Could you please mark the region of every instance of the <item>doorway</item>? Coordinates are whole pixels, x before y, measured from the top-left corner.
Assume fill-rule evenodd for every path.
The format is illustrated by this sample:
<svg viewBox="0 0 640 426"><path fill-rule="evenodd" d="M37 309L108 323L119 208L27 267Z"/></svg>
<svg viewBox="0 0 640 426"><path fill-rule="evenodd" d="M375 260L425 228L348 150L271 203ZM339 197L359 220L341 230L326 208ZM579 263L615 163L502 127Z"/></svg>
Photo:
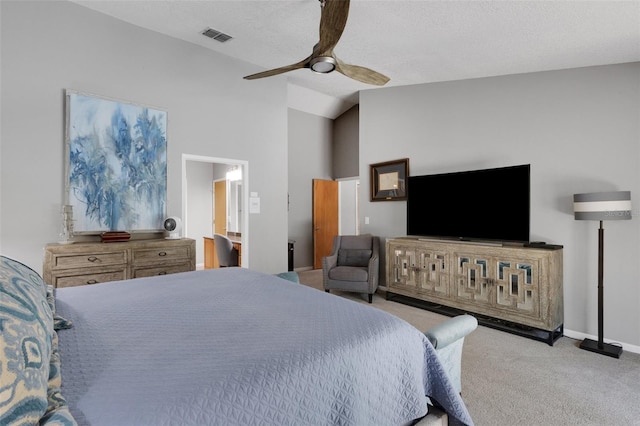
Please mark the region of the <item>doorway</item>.
<svg viewBox="0 0 640 426"><path fill-rule="evenodd" d="M339 234L339 207L338 182L333 180L313 179L313 205L312 209L313 243L314 269L322 269L322 258L331 254L334 236Z"/></svg>
<svg viewBox="0 0 640 426"><path fill-rule="evenodd" d="M358 219L359 213L359 192L360 182L358 177L332 180L313 179L313 216L312 220L313 226L313 269L320 269L322 265L322 257L329 255L333 247L333 240L335 235L360 235L360 228Z"/></svg>
<svg viewBox="0 0 640 426"><path fill-rule="evenodd" d="M214 170L240 170L242 175L239 187L248 188L248 162L244 160L229 159L188 154L182 154L182 213L184 237L194 239L196 243L196 263L199 267L204 265L204 237L213 238L214 226L214 193L213 188ZM242 260L242 267L249 267L249 222L248 209L242 209L233 214L241 232L241 243L243 247ZM242 191L237 194L241 199L238 205L247 206L249 202L248 197L248 191Z"/></svg>

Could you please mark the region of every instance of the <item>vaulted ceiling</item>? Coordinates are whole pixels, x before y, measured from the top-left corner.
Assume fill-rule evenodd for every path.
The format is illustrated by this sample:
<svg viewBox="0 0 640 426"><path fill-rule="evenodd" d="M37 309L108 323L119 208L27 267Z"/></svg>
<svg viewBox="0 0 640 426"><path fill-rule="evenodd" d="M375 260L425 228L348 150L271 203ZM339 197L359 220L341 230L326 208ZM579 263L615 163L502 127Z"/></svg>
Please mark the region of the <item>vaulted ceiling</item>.
<svg viewBox="0 0 640 426"><path fill-rule="evenodd" d="M515 1L397 0L393 1L352 0L345 30L334 52L345 63L368 67L391 78L386 87L608 64L640 61L640 0L618 1ZM128 1L72 0L76 3L138 26L184 40L255 65L253 73L295 63L309 56L319 37L320 4L318 0L203 1L187 0L144 0ZM325 94L353 104L358 102L358 92L377 87L355 81L335 72L323 75L303 69L283 74L291 84ZM225 43L201 35L209 27L233 37Z"/></svg>

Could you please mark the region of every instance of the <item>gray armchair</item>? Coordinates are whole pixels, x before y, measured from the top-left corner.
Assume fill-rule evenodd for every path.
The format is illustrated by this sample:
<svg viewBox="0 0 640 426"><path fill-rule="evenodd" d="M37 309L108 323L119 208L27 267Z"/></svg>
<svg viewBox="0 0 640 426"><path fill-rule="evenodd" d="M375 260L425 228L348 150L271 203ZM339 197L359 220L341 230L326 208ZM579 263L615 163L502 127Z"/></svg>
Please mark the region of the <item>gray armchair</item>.
<svg viewBox="0 0 640 426"><path fill-rule="evenodd" d="M230 239L223 235L219 234L214 234L214 242L216 254L220 267L226 267L239 266L238 254L238 250L233 247L233 243Z"/></svg>
<svg viewBox="0 0 640 426"><path fill-rule="evenodd" d="M439 359L447 372L452 383L457 392L461 394L461 362L463 342L465 337L477 328L478 323L476 318L468 314L464 314L446 320L425 332L425 334L435 349Z"/></svg>
<svg viewBox="0 0 640 426"><path fill-rule="evenodd" d="M331 255L324 257L322 261L323 267L323 287L327 293L333 289L352 292L368 293L368 302L372 303L373 295L378 287L379 263L379 237L368 235L361 235L335 236Z"/></svg>

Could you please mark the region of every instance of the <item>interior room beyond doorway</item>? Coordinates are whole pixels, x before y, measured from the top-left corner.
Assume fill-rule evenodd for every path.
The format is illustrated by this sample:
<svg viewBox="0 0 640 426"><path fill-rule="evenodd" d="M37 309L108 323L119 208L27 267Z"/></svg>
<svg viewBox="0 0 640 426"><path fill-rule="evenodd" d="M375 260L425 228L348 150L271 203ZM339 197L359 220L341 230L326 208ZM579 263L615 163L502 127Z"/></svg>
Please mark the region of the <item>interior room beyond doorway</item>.
<svg viewBox="0 0 640 426"><path fill-rule="evenodd" d="M205 248L207 241L213 239L214 233L218 232L224 235L231 235L242 248L242 267L248 267L249 263L248 236L249 232L248 219L248 209L244 208L248 203L248 191L243 190L248 188L248 162L243 160L229 159L183 154L183 197L182 210L184 230L184 237L191 238L196 241L196 265L198 269L205 269L207 251ZM215 190L216 184L224 189L224 201L215 202ZM224 205L216 219L216 203L220 207Z"/></svg>

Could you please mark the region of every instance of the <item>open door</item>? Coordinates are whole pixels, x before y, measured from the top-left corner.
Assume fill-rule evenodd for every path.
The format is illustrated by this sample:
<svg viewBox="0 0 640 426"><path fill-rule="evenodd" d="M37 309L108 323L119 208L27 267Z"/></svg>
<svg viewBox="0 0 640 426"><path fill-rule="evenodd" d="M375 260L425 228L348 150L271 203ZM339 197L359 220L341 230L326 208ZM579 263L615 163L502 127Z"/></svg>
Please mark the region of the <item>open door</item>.
<svg viewBox="0 0 640 426"><path fill-rule="evenodd" d="M313 235L314 257L314 269L322 269L322 258L331 254L334 236L338 235L339 212L338 205L339 201L338 181L313 179Z"/></svg>
<svg viewBox="0 0 640 426"><path fill-rule="evenodd" d="M227 236L227 206L226 201L227 197L226 192L226 180L214 181L214 195L215 193L214 202L214 233L215 233Z"/></svg>

